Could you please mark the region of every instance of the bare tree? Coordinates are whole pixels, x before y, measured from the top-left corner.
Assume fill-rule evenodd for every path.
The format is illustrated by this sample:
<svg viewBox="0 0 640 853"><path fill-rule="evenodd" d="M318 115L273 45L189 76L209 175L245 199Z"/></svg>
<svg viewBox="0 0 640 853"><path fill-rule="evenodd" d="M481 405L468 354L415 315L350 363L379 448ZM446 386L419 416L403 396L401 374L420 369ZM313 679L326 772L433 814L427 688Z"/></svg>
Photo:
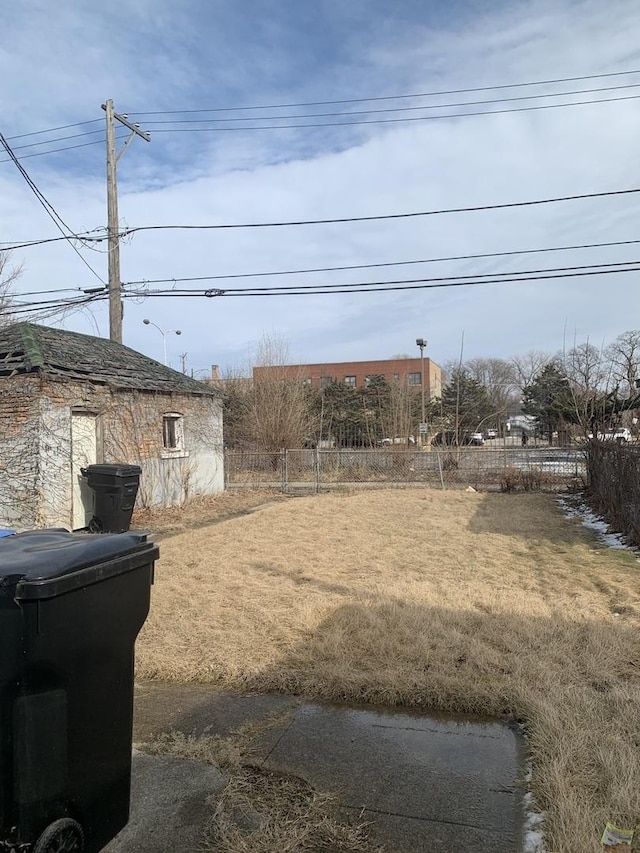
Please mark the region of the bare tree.
<svg viewBox="0 0 640 853"><path fill-rule="evenodd" d="M465 362L465 368L470 376L484 386L496 417L497 421L505 419L521 397L517 372L512 362L498 358L476 358Z"/></svg>
<svg viewBox="0 0 640 853"><path fill-rule="evenodd" d="M610 367L602 351L587 341L573 346L562 360L562 369L568 381L571 403L575 420L585 434L594 427L594 423L605 418L604 408L607 394L610 390Z"/></svg>
<svg viewBox="0 0 640 853"><path fill-rule="evenodd" d="M544 368L554 361L554 356L548 353L541 351L532 350L521 356L515 356L511 360L515 373L515 378L518 386L522 389L531 385Z"/></svg>
<svg viewBox="0 0 640 853"><path fill-rule="evenodd" d="M258 371L254 374L252 393L247 403L247 432L258 449L266 451L277 451L283 448L302 447L311 430L311 419L310 392L303 375L298 375L289 365L288 348L285 342L275 337L265 336L260 341L256 355L256 366L270 369Z"/></svg>
<svg viewBox="0 0 640 853"><path fill-rule="evenodd" d="M563 366L567 376L580 392L593 396L596 392L604 390L608 383L610 371L602 350L591 344L587 339L584 343L578 344L571 349L563 360Z"/></svg>
<svg viewBox="0 0 640 853"><path fill-rule="evenodd" d="M640 330L632 330L620 334L616 339L606 350L606 357L610 365L612 382L619 386L621 394L628 397L634 396L637 392L636 382L640 377Z"/></svg>
<svg viewBox="0 0 640 853"><path fill-rule="evenodd" d="M0 325L5 325L11 322L11 316L5 312L12 302L12 297L11 290L13 285L22 272L22 266L11 265L11 256L9 251L0 251Z"/></svg>
<svg viewBox="0 0 640 853"><path fill-rule="evenodd" d="M389 384L385 398L385 405L379 410L381 428L384 435L392 439L398 437L403 439L405 443L415 443L416 437L416 426L421 421L420 398L407 384L400 381L395 380Z"/></svg>
<svg viewBox="0 0 640 853"><path fill-rule="evenodd" d="M235 370L226 370L220 384L223 394L224 432L224 440L225 446L236 449L252 447L253 443L250 431L250 421L249 414L253 407L253 380L247 377L246 372Z"/></svg>

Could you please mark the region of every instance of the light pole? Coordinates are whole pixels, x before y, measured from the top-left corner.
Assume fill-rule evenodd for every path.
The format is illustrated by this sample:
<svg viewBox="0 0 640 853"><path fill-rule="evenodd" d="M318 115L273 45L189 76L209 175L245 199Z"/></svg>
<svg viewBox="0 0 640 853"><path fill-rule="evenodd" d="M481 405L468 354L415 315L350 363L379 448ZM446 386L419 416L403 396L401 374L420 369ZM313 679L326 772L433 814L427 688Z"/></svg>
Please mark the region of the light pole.
<svg viewBox="0 0 640 853"><path fill-rule="evenodd" d="M425 430L425 392L424 369L424 350L427 345L427 341L423 338L416 338L416 345L420 348L421 366L421 409L420 442L421 446L424 446L426 435L426 433L422 431Z"/></svg>
<svg viewBox="0 0 640 853"><path fill-rule="evenodd" d="M181 335L182 334L181 330L174 329L164 330L156 324L148 319L144 318L143 321L144 324L154 326L161 334L163 338L164 362L165 366L168 366L167 349L167 339L166 341L167 334L174 333L177 335Z"/></svg>

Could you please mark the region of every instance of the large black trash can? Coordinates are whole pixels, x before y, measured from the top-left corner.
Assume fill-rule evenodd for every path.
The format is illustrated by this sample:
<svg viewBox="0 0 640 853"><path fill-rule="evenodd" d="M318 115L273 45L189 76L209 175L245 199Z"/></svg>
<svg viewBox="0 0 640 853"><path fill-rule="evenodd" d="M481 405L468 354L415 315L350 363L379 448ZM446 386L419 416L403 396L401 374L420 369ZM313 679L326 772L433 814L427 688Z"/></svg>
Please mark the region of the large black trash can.
<svg viewBox="0 0 640 853"><path fill-rule="evenodd" d="M2 539L0 548L0 850L52 853L56 851L98 853L128 821L130 792L134 648L136 638L148 614L154 565L159 549L139 533L100 536L62 531L33 531Z"/></svg>
<svg viewBox="0 0 640 853"><path fill-rule="evenodd" d="M95 502L94 515L88 528L93 532L103 532L120 533L129 530L138 489L141 472L140 466L116 464L92 464L81 470L87 478L88 484L95 494Z"/></svg>

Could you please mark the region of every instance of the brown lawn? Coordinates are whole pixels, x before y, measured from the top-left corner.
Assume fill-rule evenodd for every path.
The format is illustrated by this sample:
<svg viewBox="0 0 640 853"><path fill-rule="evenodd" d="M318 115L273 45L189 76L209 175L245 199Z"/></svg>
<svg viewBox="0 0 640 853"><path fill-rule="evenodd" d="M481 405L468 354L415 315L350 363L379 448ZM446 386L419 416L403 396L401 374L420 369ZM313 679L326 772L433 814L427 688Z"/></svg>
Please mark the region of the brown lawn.
<svg viewBox="0 0 640 853"><path fill-rule="evenodd" d="M531 785L538 807L546 812L545 834L548 852L579 853L596 849L606 820L633 827L640 816L640 569L635 554L602 548L577 522L565 519L551 496L419 490L382 491L287 499L250 514L172 536L162 541L150 616L137 645L139 678L207 682L242 690L281 690L327 699L368 701L416 708L500 715L525 722L534 771Z"/></svg>

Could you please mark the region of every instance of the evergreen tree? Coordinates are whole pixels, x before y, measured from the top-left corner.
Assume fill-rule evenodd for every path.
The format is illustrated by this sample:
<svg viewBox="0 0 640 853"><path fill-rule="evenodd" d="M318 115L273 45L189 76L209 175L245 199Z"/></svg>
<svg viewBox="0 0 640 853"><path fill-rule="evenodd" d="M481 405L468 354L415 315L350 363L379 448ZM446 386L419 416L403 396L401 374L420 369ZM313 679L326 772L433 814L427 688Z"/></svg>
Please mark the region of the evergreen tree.
<svg viewBox="0 0 640 853"><path fill-rule="evenodd" d="M464 435L481 429L496 414L487 390L481 382L471 377L466 369L457 369L452 373L451 378L443 390L442 399L442 411L450 425L455 432L459 443L462 443Z"/></svg>
<svg viewBox="0 0 640 853"><path fill-rule="evenodd" d="M540 430L547 435L551 443L553 432L557 430L562 423L571 423L576 421L575 407L568 377L557 363L552 362L544 367L535 377L531 383L523 388L523 399L522 408L525 413L536 418Z"/></svg>

